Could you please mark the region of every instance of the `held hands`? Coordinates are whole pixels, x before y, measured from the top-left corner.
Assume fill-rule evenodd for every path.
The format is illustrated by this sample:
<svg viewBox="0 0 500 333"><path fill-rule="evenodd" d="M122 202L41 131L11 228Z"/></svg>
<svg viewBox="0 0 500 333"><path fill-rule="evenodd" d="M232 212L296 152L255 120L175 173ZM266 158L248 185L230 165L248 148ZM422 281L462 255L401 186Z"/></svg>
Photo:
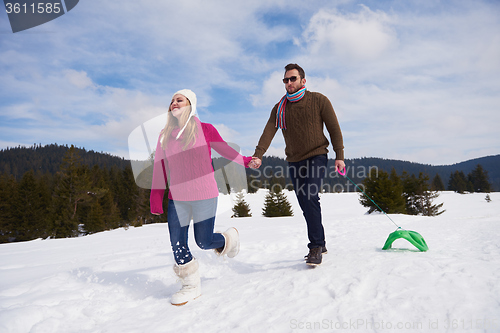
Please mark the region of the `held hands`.
<svg viewBox="0 0 500 333"><path fill-rule="evenodd" d="M248 166L253 169L256 169L260 167L262 163L261 159L260 159L257 157L252 157L252 159L249 164Z"/></svg>
<svg viewBox="0 0 500 333"><path fill-rule="evenodd" d="M257 157L252 157L252 159L249 164L249 167L253 169L256 169L260 167L262 163L261 159ZM345 164L343 160L335 160L335 165L336 171L341 171L345 169Z"/></svg>

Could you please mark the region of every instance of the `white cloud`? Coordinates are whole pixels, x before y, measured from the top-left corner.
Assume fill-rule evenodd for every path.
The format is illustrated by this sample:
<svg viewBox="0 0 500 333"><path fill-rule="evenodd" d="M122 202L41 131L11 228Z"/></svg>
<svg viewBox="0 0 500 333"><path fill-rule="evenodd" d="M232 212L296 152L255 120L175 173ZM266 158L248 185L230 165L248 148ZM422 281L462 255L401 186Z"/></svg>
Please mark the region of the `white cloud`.
<svg viewBox="0 0 500 333"><path fill-rule="evenodd" d="M107 151L126 151L127 137L135 127L159 114L167 112L167 108L163 96L146 95L140 92L119 88L96 85L85 71L64 70L44 77L31 77L29 82L24 82L19 78L11 78L10 83L21 89L18 93L24 92L29 97L28 101L1 108L3 115L10 120L8 127L2 125L2 132L7 135L19 135L23 137L23 141L29 144L42 141L46 143L51 143L55 142L73 144L90 149L100 146L106 147Z"/></svg>
<svg viewBox="0 0 500 333"><path fill-rule="evenodd" d="M330 98L339 117L346 144L346 156L381 156L389 158L401 158L428 163L454 163L469 158L480 157L486 150L491 154L498 154L500 147L499 136L494 134L496 124L500 122L500 114L498 108L500 104L500 61L498 7L479 2L472 7L463 2L460 6L427 14L418 13L413 10L384 12L363 7L357 12L350 12L319 10L310 20L300 40L304 53L300 59L311 78L308 88L322 92ZM327 78L334 78L335 82L328 82Z"/></svg>
<svg viewBox="0 0 500 333"><path fill-rule="evenodd" d="M93 87L95 86L91 79L88 76L86 72L82 71L78 71L71 69L69 69L64 71L66 78L68 82L80 89L84 89L89 87Z"/></svg>
<svg viewBox="0 0 500 333"><path fill-rule="evenodd" d="M396 39L395 34L390 24L392 20L388 14L380 11L374 12L367 7L362 5L361 10L357 13L342 14L337 11L331 13L325 10L319 10L311 19L300 40L296 40L296 43L303 45L308 48L311 54L327 58L335 57L344 62L373 60L380 57L396 43Z"/></svg>
<svg viewBox="0 0 500 333"><path fill-rule="evenodd" d="M457 162L474 154L497 153L500 145L494 124L500 123L500 40L499 5L489 2L444 2L440 4L421 4L417 1L392 4L389 10L386 2L371 2L370 7L356 5L356 1L320 1L314 6L305 6L303 1L261 0L248 2L226 1L125 1L116 2L81 2L71 13L42 26L53 33L3 35L0 41L0 94L1 142L21 142L72 143L91 149L118 152L126 151L127 135L138 125L164 112L172 93L180 88L191 88L198 96L202 119L224 126L223 131L246 151L253 151L271 109L285 93L282 81L283 66L291 61L301 64L306 71L308 89L325 94L332 102L344 131L347 157L372 156L391 158L400 156L420 162ZM283 152L283 144L278 133L268 154ZM234 109L221 107L236 100L242 101Z"/></svg>
<svg viewBox="0 0 500 333"><path fill-rule="evenodd" d="M286 92L284 85L282 81L284 72L284 70L280 72L276 71L271 73L269 77L263 81L261 91L257 94L253 94L249 97L251 97L252 105L256 107L267 107L270 111L273 106L279 101Z"/></svg>
<svg viewBox="0 0 500 333"><path fill-rule="evenodd" d="M239 133L225 124L213 124L213 125L217 130L223 139L227 142L231 142L236 139L239 135Z"/></svg>

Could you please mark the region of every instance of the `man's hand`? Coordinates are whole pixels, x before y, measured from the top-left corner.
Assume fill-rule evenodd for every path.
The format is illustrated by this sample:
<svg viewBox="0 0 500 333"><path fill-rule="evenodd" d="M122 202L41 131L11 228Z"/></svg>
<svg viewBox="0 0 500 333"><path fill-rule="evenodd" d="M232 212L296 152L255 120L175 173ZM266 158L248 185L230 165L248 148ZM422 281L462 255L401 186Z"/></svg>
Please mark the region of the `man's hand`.
<svg viewBox="0 0 500 333"><path fill-rule="evenodd" d="M260 167L262 163L261 159L260 159L257 157L252 157L252 159L250 163L249 162L249 167L253 169L256 169Z"/></svg>
<svg viewBox="0 0 500 333"><path fill-rule="evenodd" d="M345 164L343 160L335 160L335 170L336 172L341 171L345 169Z"/></svg>

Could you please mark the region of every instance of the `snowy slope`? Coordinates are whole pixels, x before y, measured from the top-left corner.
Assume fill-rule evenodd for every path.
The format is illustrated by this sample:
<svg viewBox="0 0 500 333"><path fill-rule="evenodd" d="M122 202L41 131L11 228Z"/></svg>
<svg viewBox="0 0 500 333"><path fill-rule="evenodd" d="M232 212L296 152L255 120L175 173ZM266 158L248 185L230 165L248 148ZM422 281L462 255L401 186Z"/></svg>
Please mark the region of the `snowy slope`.
<svg viewBox="0 0 500 333"><path fill-rule="evenodd" d="M395 227L383 214L365 215L366 209L359 204L357 194L325 194L321 198L329 253L325 255L323 264L315 269L307 267L302 258L307 252L306 226L293 193L288 193L296 216L283 218L265 218L261 216L265 191L245 196L252 209L253 218L230 219L232 202L228 196L220 196L216 231L234 225L241 233L241 252L235 259L220 259L211 251L197 249L191 234L192 251L199 260L202 280L202 297L182 307L170 306L169 298L179 287L171 267L174 261L170 249L166 224L149 225L138 228L120 229L74 239L37 240L29 242L0 245L0 332L306 332L407 332L500 332L500 193L490 193L492 202L486 203L484 194L461 195L447 192L442 193L436 202L444 202L445 213L437 217L395 215L391 216L401 227L419 232L429 245L429 252L419 252L405 240L396 241L392 250L382 252L381 247Z"/></svg>

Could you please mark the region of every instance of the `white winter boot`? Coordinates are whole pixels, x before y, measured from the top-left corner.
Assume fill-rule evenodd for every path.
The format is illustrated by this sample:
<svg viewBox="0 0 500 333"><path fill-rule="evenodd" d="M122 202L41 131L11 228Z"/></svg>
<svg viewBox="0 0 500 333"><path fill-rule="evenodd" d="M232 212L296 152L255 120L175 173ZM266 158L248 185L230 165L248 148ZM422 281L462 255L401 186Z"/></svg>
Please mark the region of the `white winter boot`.
<svg viewBox="0 0 500 333"><path fill-rule="evenodd" d="M199 272L199 265L197 260L195 258L186 264L182 265L175 264L173 268L176 275L178 276L182 283L182 289L177 292L173 295L171 300L171 304L178 306L186 304L189 301L193 300L201 295L201 284Z"/></svg>
<svg viewBox="0 0 500 333"><path fill-rule="evenodd" d="M239 234L236 228L232 227L228 229L227 228L226 232L222 233L225 239L225 243L224 247L216 249L215 250L216 254L220 256L222 256L226 255L230 258L232 258L236 256L239 252L240 245L239 238Z"/></svg>

